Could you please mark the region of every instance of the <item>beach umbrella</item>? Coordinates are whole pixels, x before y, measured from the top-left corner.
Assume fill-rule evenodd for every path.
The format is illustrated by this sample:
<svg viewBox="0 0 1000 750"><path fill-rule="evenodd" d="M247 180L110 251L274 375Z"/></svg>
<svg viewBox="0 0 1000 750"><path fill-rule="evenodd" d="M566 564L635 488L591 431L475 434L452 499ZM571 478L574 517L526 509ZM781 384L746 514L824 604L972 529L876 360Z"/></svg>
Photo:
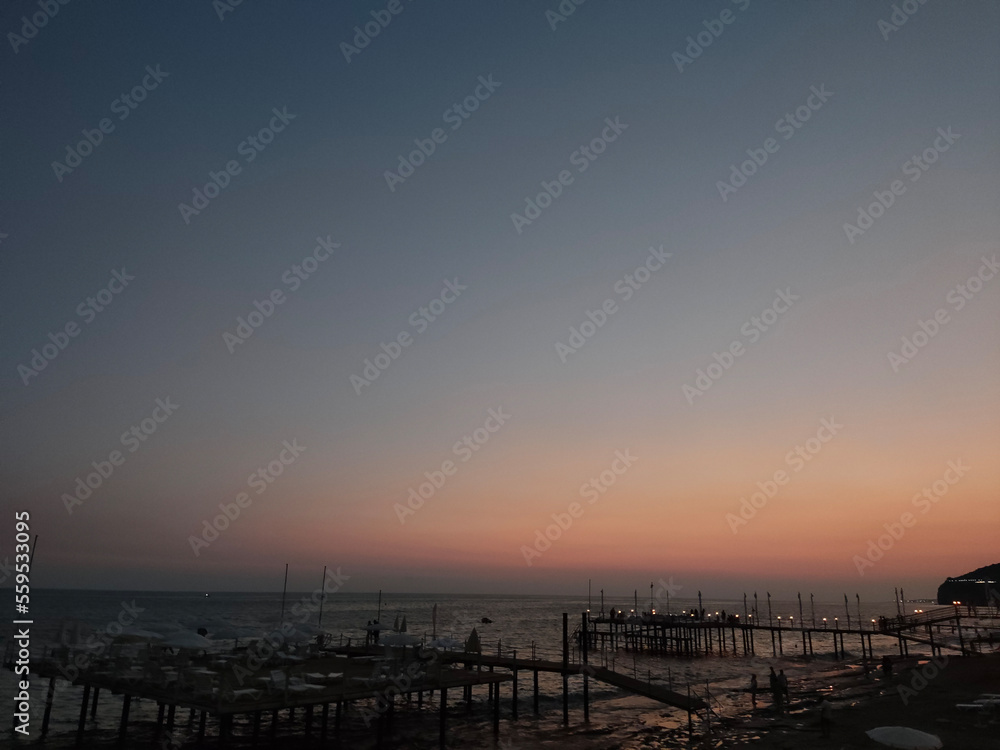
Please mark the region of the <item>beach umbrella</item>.
<svg viewBox="0 0 1000 750"><path fill-rule="evenodd" d="M382 638L381 641L384 645L393 646L402 646L417 645L421 642L419 638L410 634L401 632L399 633L391 633Z"/></svg>
<svg viewBox="0 0 1000 750"><path fill-rule="evenodd" d="M392 628L394 632L399 632L400 628L400 622L399 615L397 614L394 621L393 628Z"/></svg>
<svg viewBox="0 0 1000 750"><path fill-rule="evenodd" d="M143 640L161 640L165 637L158 633L140 628L134 627L125 627L120 635Z"/></svg>
<svg viewBox="0 0 1000 750"><path fill-rule="evenodd" d="M403 633L407 632L407 624L406 617L404 614L400 627L400 632L404 632Z"/></svg>
<svg viewBox="0 0 1000 750"><path fill-rule="evenodd" d="M191 631L179 631L168 638L164 640L164 645L177 648L196 649L210 649L213 645L212 641L205 637Z"/></svg>
<svg viewBox="0 0 1000 750"><path fill-rule="evenodd" d="M234 648L238 646L238 639L252 637L258 634L258 631L252 628L239 626L222 626L224 627L214 628L210 630L212 640L234 640Z"/></svg>
<svg viewBox="0 0 1000 750"><path fill-rule="evenodd" d="M912 728L897 726L886 726L876 728L865 732L870 738L886 746L903 750L936 750L942 747L941 739L936 736Z"/></svg>

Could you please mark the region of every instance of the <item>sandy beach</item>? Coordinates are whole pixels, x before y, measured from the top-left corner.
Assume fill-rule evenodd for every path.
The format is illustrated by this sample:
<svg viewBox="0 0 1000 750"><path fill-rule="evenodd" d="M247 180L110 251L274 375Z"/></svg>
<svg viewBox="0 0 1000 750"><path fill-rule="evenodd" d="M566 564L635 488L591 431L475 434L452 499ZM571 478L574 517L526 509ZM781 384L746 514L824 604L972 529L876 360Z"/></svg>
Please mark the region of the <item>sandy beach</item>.
<svg viewBox="0 0 1000 750"><path fill-rule="evenodd" d="M768 698L760 699L758 713L730 721L718 736L706 739L712 747L749 747L782 750L797 748L839 749L882 747L865 735L867 730L880 726L906 726L939 736L944 747L966 750L996 750L1000 745L1000 714L971 713L956 708L956 704L973 702L980 694L1000 692L1000 655L970 657L949 657L937 674L924 681L920 678L935 671L926 660L911 658L896 665L891 676L886 677L879 669L866 676L860 669L838 670L829 672L831 689L809 692L797 698L793 695L790 712L780 719L771 712ZM834 704L830 737L822 737L818 704L826 693Z"/></svg>

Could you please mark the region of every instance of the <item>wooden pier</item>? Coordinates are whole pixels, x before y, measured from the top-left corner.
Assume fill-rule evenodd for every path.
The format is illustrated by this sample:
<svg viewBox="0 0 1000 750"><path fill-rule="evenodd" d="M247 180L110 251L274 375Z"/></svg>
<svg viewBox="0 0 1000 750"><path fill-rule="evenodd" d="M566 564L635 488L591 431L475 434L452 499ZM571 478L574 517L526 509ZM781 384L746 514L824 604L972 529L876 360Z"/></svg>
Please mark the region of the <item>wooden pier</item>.
<svg viewBox="0 0 1000 750"><path fill-rule="evenodd" d="M300 711L302 733L339 743L347 711L358 713L380 742L391 723L398 699L422 709L424 700L437 700L440 746L447 747L448 697L460 693L467 712L472 710L474 689L485 685L495 735L499 733L502 685L511 684L509 718L518 720L520 683L528 673L532 677L534 713L539 713L539 673L561 675L563 724L569 724L569 678L582 677L583 719L589 721L589 686L592 679L688 712L689 723L703 710L707 720L712 709L703 699L609 669L607 656L618 650L691 658L710 655L751 656L770 645L771 656L783 655L785 640L801 641L803 654L815 654L814 645L830 644L835 657L845 658L848 643L859 643L863 659L874 659L873 635L897 639L900 655L908 655L911 642L930 647L932 656L949 647L969 656L986 640L966 642L962 632L962 614L957 607L940 607L912 615L876 619L870 627L815 626L745 623L735 616L714 620L666 614L627 617L592 617L585 612L571 635L568 614L563 615L562 659L529 658L497 648L497 654L427 650L420 647L344 646L316 650L306 658L278 654L248 669L247 654L205 655L200 659L185 658L182 666L158 662L146 655L138 659L101 659L74 669L83 653L63 646L32 662L32 673L49 681L41 732L43 738L48 730L57 679L67 679L83 689L77 731L77 745L85 743L88 716L95 717L100 694L122 696L118 744L127 745L130 705L135 698L153 701L158 707L155 735L171 734L179 711L188 713L188 727L197 720L197 743L205 741L209 717L220 748L235 739L234 722L240 720L254 747L265 732L273 739L279 729L279 713L286 712L290 723ZM959 646L946 644L942 630L958 631ZM6 657L4 667L13 668L13 660Z"/></svg>
<svg viewBox="0 0 1000 750"><path fill-rule="evenodd" d="M909 642L931 646L932 654L939 654L942 648L954 648L943 644L940 633L935 641L935 632L946 626L957 631L960 641L958 649L962 655L975 653L972 644L966 645L962 637L961 622L963 615L957 607L939 607L920 613L892 618L882 617L872 621L870 626L842 627L837 619L832 626L824 619L822 626L783 624L781 618L768 624L745 622L735 614L724 619L701 619L685 615L646 614L617 617L600 616L591 619L589 628L577 628L574 635L578 645L586 641L588 650L613 652L617 649L688 658L704 655L756 655L759 647L766 653L769 644L772 657L783 655L786 639L801 640L802 654L815 655L814 641L831 643L834 658L844 658L848 643L858 643L863 659L874 659L873 636L895 637L901 655L907 655Z"/></svg>

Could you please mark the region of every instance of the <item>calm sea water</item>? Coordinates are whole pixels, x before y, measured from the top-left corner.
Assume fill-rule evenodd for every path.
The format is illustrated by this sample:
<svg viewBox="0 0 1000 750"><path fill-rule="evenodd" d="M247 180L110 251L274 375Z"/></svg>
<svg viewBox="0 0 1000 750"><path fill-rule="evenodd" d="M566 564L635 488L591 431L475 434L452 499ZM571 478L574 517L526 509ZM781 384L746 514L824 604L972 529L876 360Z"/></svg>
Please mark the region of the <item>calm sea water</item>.
<svg viewBox="0 0 1000 750"><path fill-rule="evenodd" d="M264 634L281 622L281 594L227 593L123 592L34 590L32 594L32 650L39 655L43 646L58 643L61 627L75 627L82 636L107 631L123 612L137 611L134 627L165 634L204 627L213 635L227 626L245 628ZM380 620L385 624L405 617L409 634L431 636L433 607L437 605L437 635L465 639L476 626L485 652L518 650L519 655L530 655L533 645L539 658L560 658L563 611L570 614L570 630L577 628L588 599L575 597L383 594ZM541 675L541 717L531 712L531 674L520 676L520 720L501 722L501 747L525 749L546 746L625 748L678 747L670 731L686 725L686 714L591 681L591 723L584 728L579 700L581 678L570 679L574 696L570 730L561 726L561 679L554 675ZM770 640L758 635L756 658L711 657L686 660L636 655L622 651L592 655L592 660L606 662L616 670L685 692L689 684L700 696L709 688L720 712L740 712L748 707L744 689L753 671L765 686L769 664L786 670L795 689L815 690L828 681L828 671L843 667L832 660L830 642L816 643L817 659L803 659L800 639L785 636L784 658L770 658ZM335 643L364 641L364 625L377 616L378 598L376 594L328 594L321 613L307 605L308 617L299 616L294 605L309 603L309 594L289 593L285 603L286 617L323 627ZM437 722L433 706L417 712L415 706L397 713L393 737L386 740L385 747L436 748ZM58 679L49 737L40 747L70 747L75 734L82 689ZM468 714L456 703L449 731L455 747L495 747L485 705ZM121 708L120 696L103 696L96 717L87 723L91 746L113 745L117 734ZM151 744L157 708L154 702L138 701L130 709L129 747L171 746L163 741ZM374 748L374 738L356 715L348 724L345 747ZM32 679L32 737L37 740L48 680ZM844 604L815 603L816 621L847 620ZM867 623L881 614L895 615L895 603L861 603L861 618ZM743 601L705 600L702 604L708 614L723 610L743 616ZM798 602L771 602L773 615L800 620ZM14 675L5 669L0 675L0 692L8 706L14 691ZM193 740L195 727L188 727L184 719L175 730L173 746ZM302 744L288 728L281 731L277 744L291 748ZM697 600L673 598L670 609L674 613L697 606ZM875 637L876 654L893 652L894 641ZM632 610L632 600L605 598L605 606ZM504 687L504 716L509 716L510 686ZM806 623L812 621L812 611L807 600L803 606ZM860 643L847 638L848 651L860 652ZM766 601L759 601L759 616L767 620ZM857 624L857 604L851 601L850 619ZM639 609L648 609L650 602L639 599ZM237 734L248 732L246 725L236 727ZM233 643L219 640L220 650ZM16 745L28 745L15 735ZM477 698L485 701L485 687Z"/></svg>

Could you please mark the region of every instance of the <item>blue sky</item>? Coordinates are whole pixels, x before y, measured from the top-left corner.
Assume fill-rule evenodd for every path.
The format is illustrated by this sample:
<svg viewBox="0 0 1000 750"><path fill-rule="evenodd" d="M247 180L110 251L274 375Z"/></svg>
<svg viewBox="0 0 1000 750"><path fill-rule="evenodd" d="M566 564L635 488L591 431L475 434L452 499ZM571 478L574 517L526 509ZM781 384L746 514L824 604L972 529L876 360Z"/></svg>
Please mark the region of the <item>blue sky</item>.
<svg viewBox="0 0 1000 750"><path fill-rule="evenodd" d="M734 589L740 582L691 550L681 558L655 553L658 536L677 525L710 550L732 542L724 513L832 413L850 425L797 489L796 504L758 521L740 556L763 561L746 575L769 577L777 539L794 539L786 559L835 587L858 577L850 557L952 458L968 455L978 469L955 489L953 516L927 521L872 574L877 591L908 575L921 585L989 563L995 543L978 524L953 528L953 517L996 518L997 288L989 282L959 311L945 297L997 252L998 9L987 2L925 3L896 31L880 31L892 3L585 3L553 29L545 16L556 3L430 3L413 0L349 62L340 46L387 4L244 3L220 20L211 3L66 5L15 52L8 42L2 79L3 207L3 480L13 504L33 509L51 585L182 587L195 574L216 587L256 588L261 574L291 559L300 566L354 565L361 586L554 590L591 576L580 562L588 549L627 583L676 571ZM617 506L586 518L530 571L517 550L621 447L645 451ZM412 523L399 524L392 506L500 404L515 416ZM246 485L246 476L293 438L308 451L200 556L187 541ZM181 405L84 505L68 514L60 498L167 395ZM565 363L554 348L660 245L672 257ZM953 313L914 360L894 372L886 356L940 307ZM274 289L286 291L286 301L231 355L222 339ZM735 339L747 352L694 404L681 391ZM204 211L185 222L177 208L232 159L242 168ZM360 395L349 380L404 330L414 342ZM51 165L107 116L115 129L60 182ZM79 335L25 386L21 366L71 320L82 326ZM852 245L843 228L898 178L906 190ZM384 174L441 126L447 139L392 192ZM510 218L565 169L574 181L520 233ZM717 184L770 137L779 149L724 202ZM123 268L136 278L89 323L75 311ZM800 299L753 343L740 328L771 305L779 288ZM455 278L468 288L423 332L408 322ZM312 252L319 236L340 244L295 291L281 279ZM275 107L295 116L249 164L239 145L271 122ZM112 102L145 79L147 65L169 74L121 121ZM582 173L571 156L605 130L608 117L628 126ZM902 172L908 160L934 145L940 127L959 136L915 182ZM443 114L475 91L481 75L500 84L455 131ZM732 22L681 72L674 57L726 10ZM831 93L786 140L775 124L821 88ZM19 1L4 8L0 29L16 34L37 5Z"/></svg>

